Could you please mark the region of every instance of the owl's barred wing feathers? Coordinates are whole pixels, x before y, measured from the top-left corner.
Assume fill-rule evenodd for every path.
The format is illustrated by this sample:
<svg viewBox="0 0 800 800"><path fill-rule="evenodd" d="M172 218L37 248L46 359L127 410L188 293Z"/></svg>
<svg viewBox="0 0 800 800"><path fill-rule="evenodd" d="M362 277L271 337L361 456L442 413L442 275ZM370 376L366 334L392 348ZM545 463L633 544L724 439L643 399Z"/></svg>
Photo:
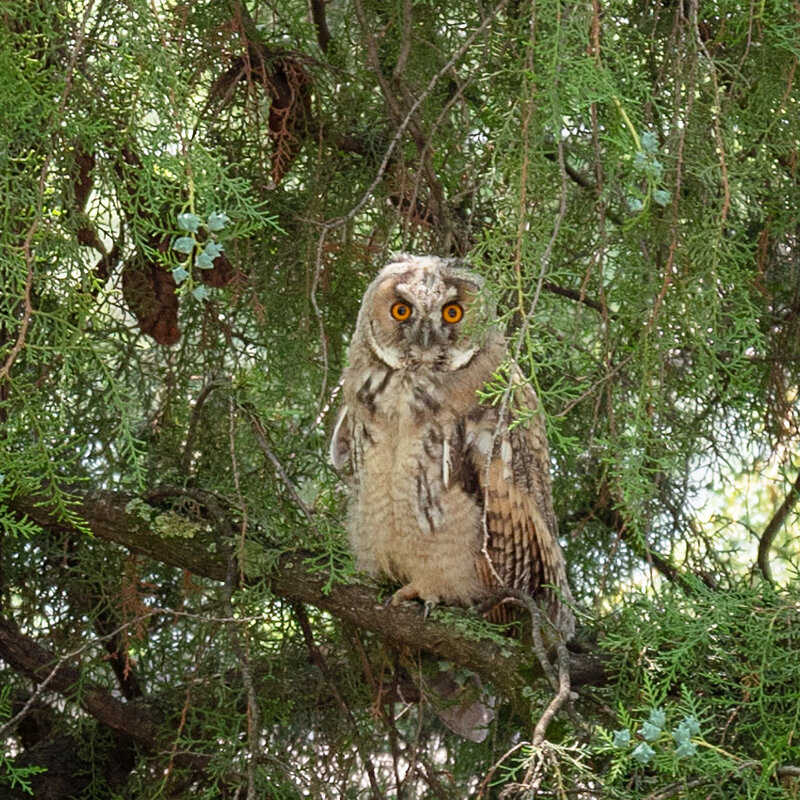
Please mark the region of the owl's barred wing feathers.
<svg viewBox="0 0 800 800"><path fill-rule="evenodd" d="M498 410L490 409L467 432L471 442L470 455L477 474L484 507L485 539L479 571L480 578L489 589L498 588L498 584L526 592L542 602L550 619L565 638L571 638L576 621L569 606L572 600L566 574L564 559L557 537L557 524L552 505L548 448L542 415L537 413L527 425L518 425L510 429L507 424L498 424ZM516 393L517 402L533 411L539 406L533 390L524 385ZM506 607L500 605L490 615L499 622L507 618Z"/></svg>

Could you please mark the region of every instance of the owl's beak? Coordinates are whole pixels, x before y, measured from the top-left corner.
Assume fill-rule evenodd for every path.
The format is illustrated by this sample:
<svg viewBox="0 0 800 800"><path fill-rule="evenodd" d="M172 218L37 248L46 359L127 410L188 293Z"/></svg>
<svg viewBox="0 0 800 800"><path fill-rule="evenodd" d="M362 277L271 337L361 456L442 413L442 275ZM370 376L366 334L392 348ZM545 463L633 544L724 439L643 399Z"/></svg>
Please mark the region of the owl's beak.
<svg viewBox="0 0 800 800"><path fill-rule="evenodd" d="M421 347L424 349L428 349L430 345L432 333L432 328L430 320L423 320L420 325L420 333Z"/></svg>

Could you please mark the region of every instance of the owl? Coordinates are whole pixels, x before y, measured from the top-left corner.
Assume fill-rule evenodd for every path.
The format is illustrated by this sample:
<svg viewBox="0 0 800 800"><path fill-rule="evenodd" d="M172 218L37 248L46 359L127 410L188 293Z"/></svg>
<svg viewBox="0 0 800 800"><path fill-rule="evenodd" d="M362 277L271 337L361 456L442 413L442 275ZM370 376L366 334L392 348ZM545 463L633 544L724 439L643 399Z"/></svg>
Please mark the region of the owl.
<svg viewBox="0 0 800 800"><path fill-rule="evenodd" d="M343 401L331 441L331 461L338 470L351 467L348 536L358 567L375 577L385 576L401 584L391 603L420 599L428 608L438 603L469 605L507 586L534 596L566 640L574 629L570 592L552 504L548 448L541 414L534 414L528 423L511 425L521 409L538 410L538 398L514 364L509 369L514 388L501 419L502 404L480 403L479 392L510 361L505 337L489 324L491 315L481 291L482 280L455 259L398 254L381 270L364 294L342 381ZM506 619L508 606L496 606L489 618Z"/></svg>

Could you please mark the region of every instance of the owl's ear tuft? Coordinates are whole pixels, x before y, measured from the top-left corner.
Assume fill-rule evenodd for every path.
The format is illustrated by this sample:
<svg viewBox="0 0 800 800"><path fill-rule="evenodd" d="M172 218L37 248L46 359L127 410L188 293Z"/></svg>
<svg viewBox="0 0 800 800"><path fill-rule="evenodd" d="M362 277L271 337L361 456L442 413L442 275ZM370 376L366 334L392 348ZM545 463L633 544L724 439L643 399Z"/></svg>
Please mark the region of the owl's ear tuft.
<svg viewBox="0 0 800 800"><path fill-rule="evenodd" d="M350 425L347 412L347 406L343 406L339 413L330 443L329 457L332 464L336 470L341 471L344 466L349 462L351 447L351 436Z"/></svg>

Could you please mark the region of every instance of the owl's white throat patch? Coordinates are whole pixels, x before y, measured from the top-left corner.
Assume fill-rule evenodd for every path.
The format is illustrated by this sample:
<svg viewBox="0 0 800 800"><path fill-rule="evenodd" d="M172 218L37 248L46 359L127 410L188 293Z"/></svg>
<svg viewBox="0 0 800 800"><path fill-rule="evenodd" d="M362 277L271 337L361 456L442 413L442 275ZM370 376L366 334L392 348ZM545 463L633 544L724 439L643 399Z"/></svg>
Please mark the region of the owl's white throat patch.
<svg viewBox="0 0 800 800"><path fill-rule="evenodd" d="M456 351L456 352L450 362L451 369L454 371L466 367L471 361L478 349L477 346L466 350Z"/></svg>

